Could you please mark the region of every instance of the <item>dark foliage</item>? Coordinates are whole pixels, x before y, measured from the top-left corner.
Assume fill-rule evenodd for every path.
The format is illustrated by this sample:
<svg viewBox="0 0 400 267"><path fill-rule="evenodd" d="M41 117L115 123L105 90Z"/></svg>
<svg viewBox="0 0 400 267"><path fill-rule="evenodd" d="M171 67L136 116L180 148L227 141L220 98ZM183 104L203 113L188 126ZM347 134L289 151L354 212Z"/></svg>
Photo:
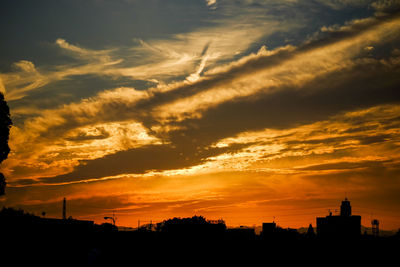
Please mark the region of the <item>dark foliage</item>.
<svg viewBox="0 0 400 267"><path fill-rule="evenodd" d="M12 122L10 116L9 108L6 101L4 100L4 96L0 91L0 163L6 159L10 151L8 144L10 128L12 124ZM6 184L4 175L0 172L0 195L4 195L5 193L5 188Z"/></svg>
<svg viewBox="0 0 400 267"><path fill-rule="evenodd" d="M8 144L10 128L12 124L12 122L10 116L9 108L6 101L4 100L4 96L0 91L0 163L7 158L8 155L10 151Z"/></svg>
<svg viewBox="0 0 400 267"><path fill-rule="evenodd" d="M209 242L213 243L214 242L223 239L226 232L226 227L225 222L221 221L217 223L208 221L202 216L195 216L191 218L175 218L167 220L161 223L157 224L157 231L159 234L161 240L167 240L170 244L172 239L176 243L181 244L185 244L191 247L195 246L200 247Z"/></svg>
<svg viewBox="0 0 400 267"><path fill-rule="evenodd" d="M0 196L5 194L5 191L6 183L4 175L0 172Z"/></svg>
<svg viewBox="0 0 400 267"><path fill-rule="evenodd" d="M220 231L225 231L226 227L225 223L221 221L221 222L217 224L207 221L204 217L200 216L194 216L191 218L175 218L167 220L161 223L157 224L157 230L163 233L187 233L191 232L200 231L200 232L213 230Z"/></svg>

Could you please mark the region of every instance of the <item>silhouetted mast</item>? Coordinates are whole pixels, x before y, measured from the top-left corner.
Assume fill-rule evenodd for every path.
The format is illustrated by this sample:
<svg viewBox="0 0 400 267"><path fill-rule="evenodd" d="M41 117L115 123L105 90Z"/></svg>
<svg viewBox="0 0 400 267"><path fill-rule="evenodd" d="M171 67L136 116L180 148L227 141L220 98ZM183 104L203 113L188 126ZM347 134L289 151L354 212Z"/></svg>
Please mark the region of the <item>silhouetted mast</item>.
<svg viewBox="0 0 400 267"><path fill-rule="evenodd" d="M65 221L66 217L66 199L64 196L63 203L63 211L62 216L64 217L62 217Z"/></svg>
<svg viewBox="0 0 400 267"><path fill-rule="evenodd" d="M375 219L373 219L372 221L371 219L372 229L372 235L375 236L379 236L379 220Z"/></svg>

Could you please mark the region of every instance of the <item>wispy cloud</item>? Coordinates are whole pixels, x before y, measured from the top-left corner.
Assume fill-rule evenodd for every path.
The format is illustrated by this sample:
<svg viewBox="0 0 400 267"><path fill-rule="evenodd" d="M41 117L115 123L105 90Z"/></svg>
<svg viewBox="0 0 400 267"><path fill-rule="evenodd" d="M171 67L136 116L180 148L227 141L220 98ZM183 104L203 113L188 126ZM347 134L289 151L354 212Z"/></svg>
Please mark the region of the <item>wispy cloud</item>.
<svg viewBox="0 0 400 267"><path fill-rule="evenodd" d="M32 62L26 60L22 60L13 64L14 70L12 73L6 74L0 74L1 80L2 78L3 88L5 88L6 96L8 100L13 100L22 98L24 96L30 91L45 85L49 82L49 78L42 74L35 66Z"/></svg>
<svg viewBox="0 0 400 267"><path fill-rule="evenodd" d="M13 151L9 161L5 164L5 168L27 168L32 170L32 177L52 175L56 173L69 171L78 164L79 160L100 158L119 151L151 144L161 144L159 139L150 135L140 122L130 119L129 113L123 118L117 119L121 110L112 108L114 104L132 106L138 101L149 97L148 92L135 90L130 88L116 88L118 89L103 92L95 97L83 100L79 103L65 105L57 109L40 111L38 116L26 121L23 126L14 126L11 130L10 144Z"/></svg>
<svg viewBox="0 0 400 267"><path fill-rule="evenodd" d="M57 66L53 69L37 69L33 62L24 60L14 63L14 71L4 74L0 74L6 89L6 96L8 100L17 100L24 97L32 91L54 82L65 79L68 77L75 75L96 74L101 73L108 67L122 62L121 59L113 61L110 55L111 50L105 50L97 51L85 49L69 43L62 39L57 39L55 44L65 51L67 51L80 62L78 65L65 65Z"/></svg>
<svg viewBox="0 0 400 267"><path fill-rule="evenodd" d="M208 5L210 8L211 9L216 9L217 7L217 0L206 0L207 7Z"/></svg>
<svg viewBox="0 0 400 267"><path fill-rule="evenodd" d="M264 17L258 17L243 23L237 23L231 19L224 19L215 22L216 26L210 27L204 27L188 33L174 35L167 39L145 41L140 39L135 39L136 44L129 48L114 48L103 50L96 50L84 48L76 44L71 44L66 39L58 38L54 44L64 53L75 59L76 63L56 66L50 69L43 68L39 70L35 67L33 62L25 60L15 63L15 70L1 75L8 100L18 100L28 95L30 91L40 88L48 84L67 79L73 76L90 74L99 76L104 75L112 77L125 77L135 80L143 80L164 83L190 76L191 74L198 75L204 70L207 64L209 68L215 66L217 62L231 60L237 55L245 52L256 41L263 37L271 34L280 29L294 26L275 22ZM207 55L202 53L207 46Z"/></svg>
<svg viewBox="0 0 400 267"><path fill-rule="evenodd" d="M366 161L382 162L387 161L391 164L400 160L392 151L398 149L399 134L399 125L396 121L399 108L396 104L392 106L380 106L334 116L328 120L284 130L266 129L255 132L244 132L235 137L230 137L219 141L212 145L218 147L228 147L240 144L247 144L244 148L233 153L227 153L211 159L229 169L246 170L259 170L265 168L273 172L296 173L303 168L327 163L332 164L331 172L339 172L345 169L352 169L354 165L347 165L349 168L335 168L333 163L341 162L358 163ZM339 159L335 156L338 151L344 156ZM372 149L376 153L369 153Z"/></svg>
<svg viewBox="0 0 400 267"><path fill-rule="evenodd" d="M69 60L51 67L24 60L14 63L13 68L0 76L0 90L5 90L11 104L41 88L84 75L105 76L113 82L126 77L127 87L110 86L108 90L94 88L90 97L47 108L19 106L19 115L31 114L28 118L19 117L11 132L11 154L1 167L7 175L9 190L14 193L5 201L38 208L42 205L53 209L62 191L71 197L71 202L97 206L106 203L108 208L90 209L90 216L99 216L112 207L127 216L151 216L157 208L165 212L162 216L185 214L197 211L211 215L219 213L232 217L239 209L243 216L262 216L268 212L283 213L282 209L294 209L300 200L308 208L319 209L344 190L349 190L361 200L373 192L378 195L385 193L395 196L399 189L399 141L400 135L398 93L400 57L399 46L400 19L394 10L395 1L272 1L257 0L229 1L220 0L199 3L217 9L207 12L207 21L191 29L157 38L136 37L131 44L95 49L59 37L51 46ZM299 20L279 19L271 13L286 14L295 7L300 11L311 6L326 12L337 12L341 9L372 6L371 16L346 22L319 24L307 35L299 29L303 42L275 41L300 26L313 20L304 17ZM151 86L139 89L128 83L136 81L152 81ZM114 202L107 204L106 198L113 198ZM398 208L398 199L391 202Z"/></svg>
<svg viewBox="0 0 400 267"><path fill-rule="evenodd" d="M290 48L269 52L262 48L255 57L251 57L239 66L235 65L231 68L207 77L207 72L204 79L196 85L196 89L205 85L204 90L199 90L195 94L172 101L160 107L154 111L154 116L159 116L163 119L173 119L182 120L190 118L200 118L201 112L227 101L259 93L270 93L281 87L289 87L296 88L300 87L305 83L324 75L353 67L358 64L365 64L365 61L354 59L364 52L366 47L388 41L392 38L397 38L398 26L400 21L397 17L379 25L371 27L348 38L344 37L321 46L318 40L296 49ZM357 28L364 21L359 21L351 26L345 28ZM277 62L269 66L272 60ZM341 27L339 31L344 31ZM372 57L369 61L373 61Z"/></svg>
<svg viewBox="0 0 400 267"><path fill-rule="evenodd" d="M385 13L389 12L398 11L400 8L400 1L398 0L376 0L378 1L373 1L371 4L371 6L377 10L379 12L385 12Z"/></svg>
<svg viewBox="0 0 400 267"><path fill-rule="evenodd" d="M322 142L327 146L316 146L311 144L303 150L288 148L286 143L274 143L263 146L250 146L246 143L238 143L234 150L242 152L232 154L229 147L222 143L212 146L223 134L231 135L241 131L239 125L235 131L228 132L215 130L195 143L198 134L194 132L192 123L209 124L208 112L221 112L225 104L232 102L238 103L271 98L283 92L293 91L301 97L325 92L313 83L320 79L329 79L330 75L341 77L341 83L348 83L353 79L341 73L354 73L356 69L370 68L383 71L396 70L398 56L391 54L382 59L374 59L364 47L373 45L377 47L398 38L399 23L398 18L361 20L331 31L331 35L312 40L300 47L287 46L270 51L263 47L257 54L246 56L238 61L216 69L207 71L202 79L198 76L204 69L212 44L207 45L201 50L202 60L190 82L185 81L155 88L145 91L140 91L129 88L121 88L100 93L97 96L64 106L57 109L43 111L40 116L27 121L21 128L15 127L12 133L11 142L14 151L19 153L10 157L5 166L11 172L17 165L40 170L31 177L48 176L69 172L82 160L89 161L78 172L82 171L86 168L94 168L90 162L103 157L106 163L109 155L115 155L113 161L123 155L118 153L124 151L132 157L138 159L148 154L157 155L159 163L152 167L142 163L140 167L129 167L124 172L173 171L181 166L183 173L219 169L220 164L234 168L259 161L258 152L265 150L270 151L271 160L275 157L331 153L336 148L350 149L354 144L347 140L329 145L327 140L335 137L331 136ZM335 129L333 124L318 123L313 126L305 126L281 133L282 135L309 130L302 138L307 140L306 136L316 132L317 127ZM168 153L177 157L175 161L164 164L164 158ZM116 175L122 166L115 165L106 176ZM23 64L22 69L29 71L33 69L32 64ZM44 150L37 147L52 143ZM72 175L90 179L81 173ZM239 164L238 158L248 158ZM245 121L259 121L247 117ZM25 172L21 172L17 177L25 176ZM68 175L61 180L68 180ZM251 135L258 136L254 131ZM159 46L149 46L155 49ZM27 142L33 145L27 147ZM261 139L268 139L266 135ZM214 121L211 125L217 126Z"/></svg>

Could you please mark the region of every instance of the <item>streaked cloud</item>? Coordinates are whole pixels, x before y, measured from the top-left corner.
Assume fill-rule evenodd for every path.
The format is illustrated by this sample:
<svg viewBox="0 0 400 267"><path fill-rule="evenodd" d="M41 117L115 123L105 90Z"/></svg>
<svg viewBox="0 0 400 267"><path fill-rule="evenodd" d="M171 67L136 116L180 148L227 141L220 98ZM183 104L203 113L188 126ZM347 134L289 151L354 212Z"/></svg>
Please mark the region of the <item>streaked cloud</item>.
<svg viewBox="0 0 400 267"><path fill-rule="evenodd" d="M399 107L395 106L381 106L334 116L326 121L322 121L285 130L266 129L262 131L241 133L237 137L224 139L212 145L216 147L228 147L240 144L248 144L244 148L234 153L227 153L220 156L223 160L216 158L216 162L221 162L230 169L245 170L256 170L263 169L263 165L270 171L295 173L299 170L311 170L325 165L328 169L335 172L335 166L339 166L336 171L349 170L360 166L371 166L371 162L392 164L400 160L393 152L398 149L399 133L399 124L395 121L398 117ZM336 153L340 152L342 156L338 159ZM371 150L375 151L372 157Z"/></svg>
<svg viewBox="0 0 400 267"><path fill-rule="evenodd" d="M370 5L378 11L381 12L389 12L398 11L400 7L400 1L396 0L377 0L379 1L375 1Z"/></svg>
<svg viewBox="0 0 400 267"><path fill-rule="evenodd" d="M281 87L290 87L297 88L309 81L332 72L336 72L348 68L353 68L358 64L365 64L366 61L352 59L357 56L367 47L380 43L383 39L385 43L392 38L396 39L400 20L396 18L361 32L350 38L343 38L319 48L318 41L310 43L304 47L287 52L290 48L283 50L273 51L269 53L263 49L258 52L259 57L252 58L241 65L212 76L207 81L207 75L204 82L208 87L188 97L182 98L159 108L154 113L163 118L175 118L181 120L193 117L197 118L201 116L199 112L232 99L249 96L260 92L267 93ZM358 27L364 21L358 21L346 28ZM270 67L266 66L271 63L269 59L281 61ZM229 78L221 83L225 76ZM346 31L341 27L338 31ZM370 63L374 59L368 59Z"/></svg>
<svg viewBox="0 0 400 267"><path fill-rule="evenodd" d="M264 16L248 20L243 23L236 23L236 19L229 19L217 20L215 27L205 27L189 33L177 34L166 40L152 40L147 42L140 39L135 39L136 44L129 48L114 48L103 50L96 50L84 48L76 44L71 44L66 39L58 38L54 43L63 52L75 59L77 63L57 66L50 70L44 69L39 72L35 67L33 62L21 61L14 64L18 70L1 75L6 86L7 99L12 100L17 100L24 97L31 91L57 81L67 79L72 76L92 74L116 77L120 76L163 83L170 81L174 77L196 75L200 65L203 71L207 63L212 66L221 61L231 59L249 49L250 45L264 36L269 35L280 29L294 26L294 24L281 25ZM207 54L202 53L206 47Z"/></svg>
<svg viewBox="0 0 400 267"><path fill-rule="evenodd" d="M206 2L207 6L208 6L212 9L216 9L217 7L217 0L206 0Z"/></svg>
<svg viewBox="0 0 400 267"><path fill-rule="evenodd" d="M265 220L277 213L288 226L295 220L295 209L308 213L301 218L302 223L308 223L345 190L360 202L359 211L368 214L368 195L382 196L390 211L381 213L394 225L393 212L400 204L397 194L400 189L400 182L397 178L400 171L399 143L400 138L399 109L400 19L396 11L397 1L265 1L261 0L229 1L204 1L193 7L203 12L197 24L164 34L140 36L129 35L130 43L92 46L88 40L60 35L45 44L61 59L55 64L40 64L31 58L15 60L13 66L0 74L0 89L5 91L16 122L11 131L10 145L12 152L1 168L8 178L9 192L3 202L37 210L44 207L55 213L61 195L67 195L80 217L100 219L113 208L126 220L160 213L160 219L170 216L190 216L193 212L213 216L222 215L236 222ZM68 97L68 86L61 89L60 80L73 87L75 81L80 82L80 88L91 88L85 97ZM49 90L57 91L48 102L57 99L56 104L41 107L39 99ZM86 76L97 79L106 77L107 83L103 88ZM78 208L77 202L87 206L85 210Z"/></svg>
<svg viewBox="0 0 400 267"><path fill-rule="evenodd" d="M373 22L369 19L360 33L354 33L354 28L364 25L365 21L357 21L332 33L352 32L320 45L320 38L307 43L302 47L287 47L269 51L263 48L257 53L221 69L212 71L203 78L189 83L184 82L145 91L122 88L101 93L97 97L85 100L80 103L67 105L57 110L44 111L43 116L27 122L25 127L31 129L30 134L45 140L54 142L60 135L68 141L62 141L61 146L48 154L71 151L74 159L69 158L70 163L69 172L81 160L89 161L105 157L100 164L106 166L108 160L107 156L117 153L108 159L120 162L102 174L107 176L118 175L118 168L123 169L126 162L119 157L139 158L152 153L159 156L160 165L153 163L149 165L142 162L140 167L132 166L123 171L145 173L152 170L161 171L173 170L180 165L186 173L192 167L203 164L207 167L195 167L190 171L210 168L219 170L218 163L236 170L235 166L250 167L244 163L238 164L238 158L247 158L243 162L259 161L257 155L260 151L267 150L271 151L272 157L288 157L292 155L304 156L330 153L337 148L349 148L358 142L342 138L344 142L325 146L311 145L302 151L300 146L293 150L287 147L285 143L276 143L265 146L251 146L241 143L235 149L242 152L233 153L220 143L214 146L206 142L215 142L219 135L211 136L209 140L203 138L202 143L196 144L188 140L197 139L191 132L190 120L202 120L205 113L235 99L237 103L241 99L246 102L246 97L252 96L252 101L258 98L271 97L281 91L293 90L301 94L318 93L318 89L308 85L318 79L343 72L348 72L365 66L379 68L392 68L396 66L396 56L391 55L386 59L375 59L365 54L365 44L377 46L381 45L381 40L388 42L397 38L398 18ZM99 170L97 164L88 162L70 175L62 175L59 179L66 180L73 176L80 177L84 180L101 176L95 170ZM130 134L122 134L123 138L117 137L116 141L106 135L111 136L110 128L119 128ZM140 142L130 145L128 136L133 135L137 131ZM161 163L169 155L177 155L177 160L167 164ZM180 134L185 135L188 139L177 140L175 136ZM332 125L322 126L320 122L312 131L319 127L330 129ZM85 169L89 170L93 177L85 177L88 173ZM137 145L144 146L142 150L137 150ZM326 143L335 137L331 137L321 143ZM25 139L21 138L20 144L26 143ZM77 152L85 148L88 152ZM291 131L305 131L295 128ZM343 77L343 82L347 82L347 77ZM179 154L186 150L185 155ZM146 146L150 144L160 146ZM212 149L207 151L207 146ZM329 36L323 40L329 40Z"/></svg>
<svg viewBox="0 0 400 267"><path fill-rule="evenodd" d="M48 83L49 81L48 77L40 73L32 62L26 60L22 60L13 64L14 70L11 74L1 74L2 83L4 88L6 88L5 92L6 92L7 99L12 100L21 98L26 95L26 93L30 91L40 87Z"/></svg>
<svg viewBox="0 0 400 267"><path fill-rule="evenodd" d="M97 96L89 99L85 99L78 103L69 104L54 110L42 110L39 116L26 121L22 127L15 126L11 130L10 144L14 154L7 163L6 167L26 168L36 170L31 172L33 176L54 174L55 171L61 172L70 171L72 167L77 165L79 160L102 157L110 153L144 145L161 143L159 139L150 135L140 122L128 119L129 113L122 121L116 120L121 110L113 110L113 106L117 103L124 105L132 105L139 100L148 97L148 92L128 88L116 88L118 89L102 92ZM21 173L26 179L26 172Z"/></svg>

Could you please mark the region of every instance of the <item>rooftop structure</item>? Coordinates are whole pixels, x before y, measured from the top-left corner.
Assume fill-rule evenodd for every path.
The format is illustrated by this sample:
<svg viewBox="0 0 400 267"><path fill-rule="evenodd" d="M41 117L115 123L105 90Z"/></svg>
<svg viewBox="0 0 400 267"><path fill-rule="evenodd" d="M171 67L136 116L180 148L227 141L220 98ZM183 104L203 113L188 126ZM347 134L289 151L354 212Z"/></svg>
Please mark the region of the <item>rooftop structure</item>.
<svg viewBox="0 0 400 267"><path fill-rule="evenodd" d="M318 237L325 238L332 238L336 239L341 238L341 239L345 238L350 239L359 237L361 233L361 216L356 215L352 215L352 212L350 202L347 198L341 203L340 211L340 215L332 215L332 213L325 217L317 217L317 233Z"/></svg>
<svg viewBox="0 0 400 267"><path fill-rule="evenodd" d="M262 235L270 235L276 232L276 223L274 222L271 222L267 223L263 223L262 226Z"/></svg>

